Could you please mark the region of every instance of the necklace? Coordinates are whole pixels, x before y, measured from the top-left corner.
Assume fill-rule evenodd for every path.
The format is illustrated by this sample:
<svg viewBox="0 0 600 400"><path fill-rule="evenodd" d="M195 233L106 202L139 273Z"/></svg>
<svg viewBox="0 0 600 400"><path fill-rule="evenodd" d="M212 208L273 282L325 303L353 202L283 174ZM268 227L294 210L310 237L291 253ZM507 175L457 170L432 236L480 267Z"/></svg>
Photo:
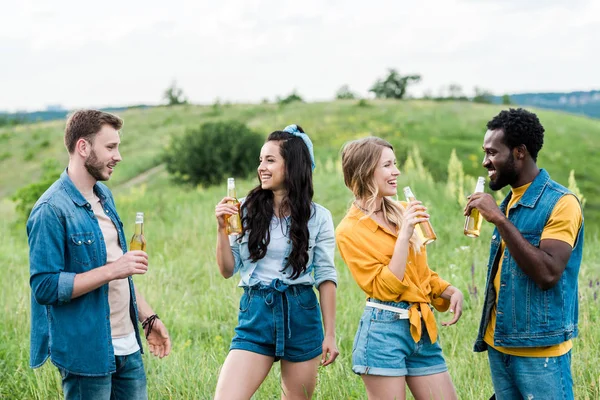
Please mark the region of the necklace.
<svg viewBox="0 0 600 400"><path fill-rule="evenodd" d="M368 214L369 212L369 211L363 208L355 201L354 204L356 207L360 209L363 213ZM375 214L382 212L382 208L378 209L380 210L376 210L372 213Z"/></svg>

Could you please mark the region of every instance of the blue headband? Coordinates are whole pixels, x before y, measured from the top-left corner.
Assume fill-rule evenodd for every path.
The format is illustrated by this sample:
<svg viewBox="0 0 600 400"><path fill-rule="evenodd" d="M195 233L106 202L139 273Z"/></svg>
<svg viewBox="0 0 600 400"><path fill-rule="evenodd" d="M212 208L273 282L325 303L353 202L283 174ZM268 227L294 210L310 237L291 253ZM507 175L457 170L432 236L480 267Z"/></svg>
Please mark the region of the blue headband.
<svg viewBox="0 0 600 400"><path fill-rule="evenodd" d="M312 142L307 134L303 133L298 130L297 125L289 125L283 129L283 131L289 133L302 139L308 149L310 155L312 166L312 170L314 170L316 165L315 166L315 161Z"/></svg>

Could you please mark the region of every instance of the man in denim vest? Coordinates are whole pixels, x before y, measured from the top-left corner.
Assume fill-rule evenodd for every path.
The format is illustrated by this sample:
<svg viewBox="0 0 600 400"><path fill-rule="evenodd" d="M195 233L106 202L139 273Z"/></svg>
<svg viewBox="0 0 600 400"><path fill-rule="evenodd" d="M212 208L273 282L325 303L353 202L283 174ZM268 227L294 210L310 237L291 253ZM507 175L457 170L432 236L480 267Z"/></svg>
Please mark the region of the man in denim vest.
<svg viewBox="0 0 600 400"><path fill-rule="evenodd" d="M128 251L121 221L117 213L111 192L101 181L108 181L121 158L119 151L121 119L113 115L95 110L80 110L71 115L67 122L65 132L65 144L69 153L69 164L58 180L39 198L26 223L30 249L31 321L31 367L38 368L50 357L61 373L65 399L147 399L146 378L141 356L142 348L137 320L142 321L151 353L161 358L170 353L170 339L165 326L133 285L132 276L148 271L148 255L142 251Z"/></svg>
<svg viewBox="0 0 600 400"><path fill-rule="evenodd" d="M484 158L482 166L488 170L490 190L499 190L508 185L512 188L499 207L491 195L484 193L472 194L464 211L467 216L475 207L486 220L494 224L488 267L484 306L475 352L488 351L492 379L497 399L573 399L571 364L572 338L577 337L578 307L578 275L582 256L584 225L581 206L577 198L566 188L553 181L545 170L538 168L536 162L538 153L542 147L544 130L536 115L523 109L511 109L501 112L488 123L483 143Z"/></svg>

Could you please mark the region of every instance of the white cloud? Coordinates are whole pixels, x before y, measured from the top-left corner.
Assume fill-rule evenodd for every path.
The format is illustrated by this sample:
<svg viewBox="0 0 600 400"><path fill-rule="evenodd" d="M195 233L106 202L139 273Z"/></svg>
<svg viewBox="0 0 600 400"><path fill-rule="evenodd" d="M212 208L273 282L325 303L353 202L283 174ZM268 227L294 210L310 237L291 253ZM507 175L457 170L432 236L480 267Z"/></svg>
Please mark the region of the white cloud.
<svg viewBox="0 0 600 400"><path fill-rule="evenodd" d="M57 103L70 107L115 105L160 102L162 93L174 78L192 101L210 103L216 98L232 101L255 101L287 94L294 88L307 99L328 99L344 83L364 95L375 80L386 73L387 68L396 68L402 73L421 73L424 81L413 89L414 94L430 89L435 93L443 85L459 83L468 94L476 85L498 93L532 91L560 91L600 88L597 70L600 59L595 38L600 37L600 5L593 1L575 0L569 3L556 0L527 2L525 7L518 1L430 0L417 3L386 0L369 3L358 1L319 1L291 2L263 0L211 2L181 0L120 2L108 0L96 5L72 1L44 2L40 0L7 3L0 29L0 89L0 109L34 109Z"/></svg>

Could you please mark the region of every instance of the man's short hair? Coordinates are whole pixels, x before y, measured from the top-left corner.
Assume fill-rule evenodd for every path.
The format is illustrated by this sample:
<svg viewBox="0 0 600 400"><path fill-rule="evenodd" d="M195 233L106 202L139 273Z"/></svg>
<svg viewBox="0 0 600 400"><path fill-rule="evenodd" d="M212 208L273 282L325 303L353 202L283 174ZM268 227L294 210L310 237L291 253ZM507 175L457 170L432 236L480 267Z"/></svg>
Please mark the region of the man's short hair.
<svg viewBox="0 0 600 400"><path fill-rule="evenodd" d="M123 125L123 120L112 114L97 110L78 110L68 117L65 130L65 145L70 155L74 152L77 141L82 138L87 140L93 143L94 136L102 129L103 125L108 124L116 130L120 130Z"/></svg>
<svg viewBox="0 0 600 400"><path fill-rule="evenodd" d="M535 162L537 160L537 156L543 145L544 133L544 129L539 120L536 114L521 108L515 109L511 108L508 110L503 110L495 117L487 123L487 130L502 130L504 133L504 144L512 149L522 144L526 146L527 150Z"/></svg>

